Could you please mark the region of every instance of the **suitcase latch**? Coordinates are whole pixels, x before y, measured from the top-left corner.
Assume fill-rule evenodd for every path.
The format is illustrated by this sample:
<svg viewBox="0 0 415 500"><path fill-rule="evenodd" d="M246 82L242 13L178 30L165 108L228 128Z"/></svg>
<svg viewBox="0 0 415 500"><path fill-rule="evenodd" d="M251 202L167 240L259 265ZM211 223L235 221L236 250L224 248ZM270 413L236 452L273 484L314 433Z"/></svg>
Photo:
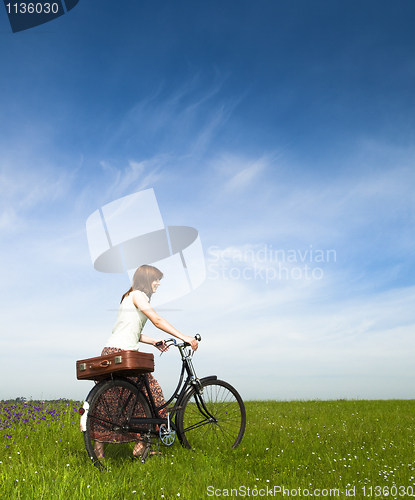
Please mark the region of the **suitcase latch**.
<svg viewBox="0 0 415 500"><path fill-rule="evenodd" d="M120 354L119 356L115 356L114 360L114 364L121 364L122 362L122 357Z"/></svg>
<svg viewBox="0 0 415 500"><path fill-rule="evenodd" d="M79 367L79 371L85 371L86 369L86 363L80 363L78 369Z"/></svg>

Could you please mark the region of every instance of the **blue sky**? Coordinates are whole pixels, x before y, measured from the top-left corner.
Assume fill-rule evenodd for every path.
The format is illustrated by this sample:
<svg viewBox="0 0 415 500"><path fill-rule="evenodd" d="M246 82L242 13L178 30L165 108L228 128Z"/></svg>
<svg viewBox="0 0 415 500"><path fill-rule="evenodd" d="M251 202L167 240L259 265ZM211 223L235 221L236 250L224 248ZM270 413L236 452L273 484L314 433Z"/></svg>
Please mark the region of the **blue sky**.
<svg viewBox="0 0 415 500"><path fill-rule="evenodd" d="M415 386L414 160L415 156L415 43L413 2L302 1L122 2L80 0L76 7L61 18L28 31L12 34L5 11L0 17L0 209L1 397L84 398L91 384L75 379L75 360L99 354L112 329L120 296L129 287L125 276L99 273L92 268L84 222L94 211L115 199L153 187L165 224L197 227L205 253L208 279L192 293L169 304L162 314L185 334L201 333L203 340L195 362L200 376L214 373L234 384L245 398L271 399L352 398L413 398ZM179 365L174 352L157 359L156 375L168 394ZM311 250L335 251L336 260L309 263L311 279L306 277L301 257ZM274 262L271 250L297 255L297 262ZM159 336L151 324L145 333Z"/></svg>

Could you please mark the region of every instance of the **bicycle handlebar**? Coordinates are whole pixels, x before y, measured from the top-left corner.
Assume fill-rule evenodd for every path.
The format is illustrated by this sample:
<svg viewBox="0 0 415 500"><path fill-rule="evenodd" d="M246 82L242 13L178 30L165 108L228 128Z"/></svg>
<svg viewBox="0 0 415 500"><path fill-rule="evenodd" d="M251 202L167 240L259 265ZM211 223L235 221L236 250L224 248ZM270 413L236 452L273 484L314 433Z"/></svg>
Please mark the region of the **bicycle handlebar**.
<svg viewBox="0 0 415 500"><path fill-rule="evenodd" d="M173 345L177 347L188 347L191 345L187 342L179 343L175 340L177 339L171 338L164 341L165 344L170 343L170 345ZM196 334L195 337L195 339L199 342L201 341L201 337L200 334ZM157 347L163 344L162 343L161 341L155 344L156 348Z"/></svg>

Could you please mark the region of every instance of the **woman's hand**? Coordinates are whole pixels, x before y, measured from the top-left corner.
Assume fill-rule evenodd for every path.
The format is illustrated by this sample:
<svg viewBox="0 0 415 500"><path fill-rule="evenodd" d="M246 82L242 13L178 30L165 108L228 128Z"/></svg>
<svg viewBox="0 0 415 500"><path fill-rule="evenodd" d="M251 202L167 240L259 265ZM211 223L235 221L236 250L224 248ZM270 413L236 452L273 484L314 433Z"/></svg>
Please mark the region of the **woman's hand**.
<svg viewBox="0 0 415 500"><path fill-rule="evenodd" d="M159 339L154 341L154 347L155 347L162 352L166 352L169 348L170 347L166 345L163 339Z"/></svg>
<svg viewBox="0 0 415 500"><path fill-rule="evenodd" d="M168 351L169 347L169 346L165 344L164 340L160 339L156 340L152 338L145 335L141 334L140 338L140 342L142 342L151 345L155 347L162 352Z"/></svg>
<svg viewBox="0 0 415 500"><path fill-rule="evenodd" d="M196 351L198 347L198 341L193 337L187 336L183 336L183 341L191 345L191 348L194 350L192 351Z"/></svg>

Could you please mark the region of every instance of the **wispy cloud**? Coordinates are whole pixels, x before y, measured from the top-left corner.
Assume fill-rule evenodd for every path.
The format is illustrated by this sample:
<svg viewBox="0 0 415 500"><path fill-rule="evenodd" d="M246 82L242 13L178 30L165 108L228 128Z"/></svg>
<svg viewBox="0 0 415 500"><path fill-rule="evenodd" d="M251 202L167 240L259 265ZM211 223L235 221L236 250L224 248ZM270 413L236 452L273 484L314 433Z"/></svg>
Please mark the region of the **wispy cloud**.
<svg viewBox="0 0 415 500"><path fill-rule="evenodd" d="M224 179L223 188L225 192L231 191L237 193L249 187L255 189L255 181L260 175L274 160L276 155L266 155L256 159L251 159L238 155L228 153L220 156L212 161L210 166Z"/></svg>
<svg viewBox="0 0 415 500"><path fill-rule="evenodd" d="M131 156L133 149L147 151L143 156L147 158L160 155L166 155L182 159L190 156L194 160L200 159L212 144L218 133L225 124L238 102L238 98L224 101L220 96L223 80L218 78L209 84L205 83L199 74L190 80L185 82L175 89L166 90L167 85L161 85L155 92L136 103L121 117L116 125L108 128L106 154L110 155L117 151Z"/></svg>
<svg viewBox="0 0 415 500"><path fill-rule="evenodd" d="M158 155L152 158L138 161L131 159L126 161L127 165L119 167L113 165L108 161L101 161L100 164L105 171L109 173L111 177L111 181L107 183L105 199L116 198L132 192L136 192L147 188L147 187L155 184L162 174L163 169L167 164L169 159L168 155Z"/></svg>
<svg viewBox="0 0 415 500"><path fill-rule="evenodd" d="M76 174L75 169L71 170L67 170L60 168L55 168L50 165L39 168L33 168L32 164L18 163L13 165L13 162L4 159L0 159L1 168L2 170L0 182L0 225L3 229L16 230L20 227L25 224L25 218L30 216L36 208L53 204L56 200L65 198L71 189L71 184Z"/></svg>
<svg viewBox="0 0 415 500"><path fill-rule="evenodd" d="M289 151L275 159L269 156L248 160L241 155L220 153L209 165L211 177L208 186L225 223L227 215L232 218L227 235L240 243L276 243L280 246L289 245L339 245L353 247L382 244L383 248L392 250L392 246L401 248L403 253L414 246L414 239L410 237L415 229L415 208L414 197L415 177L414 170L408 166L413 159L411 148L405 152L391 149L382 157L382 147L369 164L368 152L357 149L355 155L349 155L350 171L343 169L334 175L325 175L326 167L319 170L316 165L306 165L300 166L291 160ZM251 241L246 241L248 234Z"/></svg>

